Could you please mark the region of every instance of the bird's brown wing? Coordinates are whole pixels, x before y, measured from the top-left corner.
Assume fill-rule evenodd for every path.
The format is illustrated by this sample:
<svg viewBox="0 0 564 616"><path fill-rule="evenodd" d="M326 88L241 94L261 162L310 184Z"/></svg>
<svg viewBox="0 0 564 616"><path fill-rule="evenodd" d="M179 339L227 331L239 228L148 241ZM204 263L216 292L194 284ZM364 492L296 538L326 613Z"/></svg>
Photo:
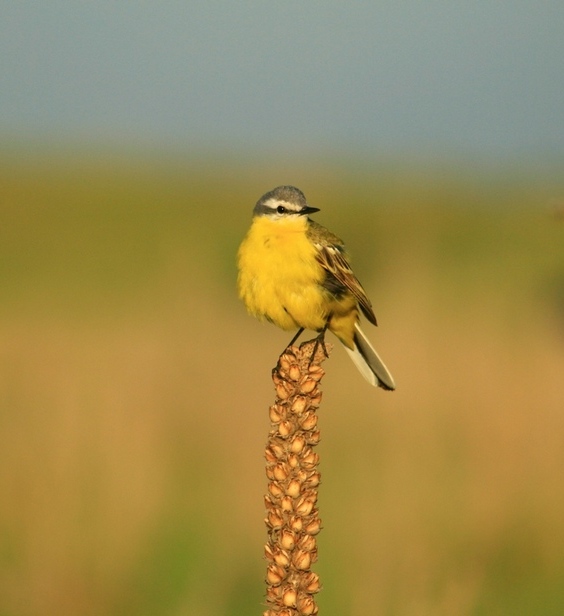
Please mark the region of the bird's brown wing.
<svg viewBox="0 0 564 616"><path fill-rule="evenodd" d="M317 258L319 262L328 274L326 284L327 288L330 290L338 289L340 285L342 290L347 290L351 292L358 302L362 311L368 320L375 325L377 324L376 318L371 303L364 290L351 268L348 261L342 245L327 243L313 240L318 249Z"/></svg>

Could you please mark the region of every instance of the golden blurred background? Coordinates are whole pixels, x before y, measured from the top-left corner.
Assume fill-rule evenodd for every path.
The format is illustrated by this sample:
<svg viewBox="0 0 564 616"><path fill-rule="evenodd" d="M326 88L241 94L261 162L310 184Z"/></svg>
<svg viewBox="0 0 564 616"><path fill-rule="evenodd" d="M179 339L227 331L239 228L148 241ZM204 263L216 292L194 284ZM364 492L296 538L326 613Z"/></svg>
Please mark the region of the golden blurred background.
<svg viewBox="0 0 564 616"><path fill-rule="evenodd" d="M320 560L314 568L321 575L320 614L361 615L561 615L564 603L564 183L510 168L490 174L460 167L404 166L372 161L284 161L178 156L127 156L102 150L54 155L3 154L0 169L0 616L153 616L164 615L235 616L261 613L264 584L264 448L273 389L269 374L290 335L247 316L235 293L235 252L250 222L252 207L261 194L281 183L297 184L320 212L314 217L346 240L359 276L372 299L381 326L366 331L395 376L399 388L393 394L369 388L338 345L325 365L321 421Z"/></svg>

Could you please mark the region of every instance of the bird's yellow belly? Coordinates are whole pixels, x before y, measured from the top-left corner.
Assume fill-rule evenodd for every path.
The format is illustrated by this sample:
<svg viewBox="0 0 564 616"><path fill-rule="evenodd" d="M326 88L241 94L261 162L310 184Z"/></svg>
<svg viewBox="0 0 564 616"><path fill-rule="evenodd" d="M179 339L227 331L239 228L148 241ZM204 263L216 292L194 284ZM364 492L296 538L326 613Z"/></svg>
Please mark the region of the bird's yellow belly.
<svg viewBox="0 0 564 616"><path fill-rule="evenodd" d="M302 327L314 330L322 330L331 311L331 301L321 284L324 278L324 272L316 257L316 248L308 239L303 229L289 227L280 229L280 224L274 229L265 220L265 224L254 225L241 247L239 254L239 293L249 312L260 318L265 318L282 328L288 330Z"/></svg>

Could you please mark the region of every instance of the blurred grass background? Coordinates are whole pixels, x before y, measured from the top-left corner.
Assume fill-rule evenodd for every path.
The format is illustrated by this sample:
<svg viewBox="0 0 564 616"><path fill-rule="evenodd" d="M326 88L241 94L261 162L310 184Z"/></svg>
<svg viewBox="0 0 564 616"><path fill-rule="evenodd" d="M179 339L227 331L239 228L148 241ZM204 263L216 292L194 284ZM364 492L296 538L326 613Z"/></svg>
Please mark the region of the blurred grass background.
<svg viewBox="0 0 564 616"><path fill-rule="evenodd" d="M263 449L269 426L267 411L273 395L269 372L290 336L248 317L235 295L235 254L258 196L281 183L295 183L321 211L315 218L346 240L359 276L372 298L381 327L366 331L398 380L398 392L389 394L369 388L339 347L327 363L321 414L321 516L325 527L319 538L320 613L340 615L561 615L564 609L564 187L561 181L510 168L490 174L458 166L405 166L374 162L257 160L211 156L127 156L106 151L31 155L24 151L0 155L0 616L240 615L261 613L264 570Z"/></svg>

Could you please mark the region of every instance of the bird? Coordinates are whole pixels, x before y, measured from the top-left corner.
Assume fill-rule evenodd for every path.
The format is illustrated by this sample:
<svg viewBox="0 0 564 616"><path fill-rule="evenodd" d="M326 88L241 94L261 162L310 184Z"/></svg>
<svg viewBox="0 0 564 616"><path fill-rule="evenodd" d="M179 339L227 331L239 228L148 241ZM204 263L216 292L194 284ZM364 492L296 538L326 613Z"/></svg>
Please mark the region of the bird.
<svg viewBox="0 0 564 616"><path fill-rule="evenodd" d="M361 329L359 321L360 313L373 325L378 324L369 298L353 271L343 241L327 229L308 216L321 210L309 205L303 192L294 186L284 185L277 187L263 195L254 207L251 225L239 248L237 257L238 271L237 285L239 296L250 314L261 320L265 320L285 330L299 330L288 346L292 345L306 328L318 332L318 340L325 350L324 340L326 331L331 331L340 341L365 379L371 384L390 391L396 388L393 377Z"/></svg>

